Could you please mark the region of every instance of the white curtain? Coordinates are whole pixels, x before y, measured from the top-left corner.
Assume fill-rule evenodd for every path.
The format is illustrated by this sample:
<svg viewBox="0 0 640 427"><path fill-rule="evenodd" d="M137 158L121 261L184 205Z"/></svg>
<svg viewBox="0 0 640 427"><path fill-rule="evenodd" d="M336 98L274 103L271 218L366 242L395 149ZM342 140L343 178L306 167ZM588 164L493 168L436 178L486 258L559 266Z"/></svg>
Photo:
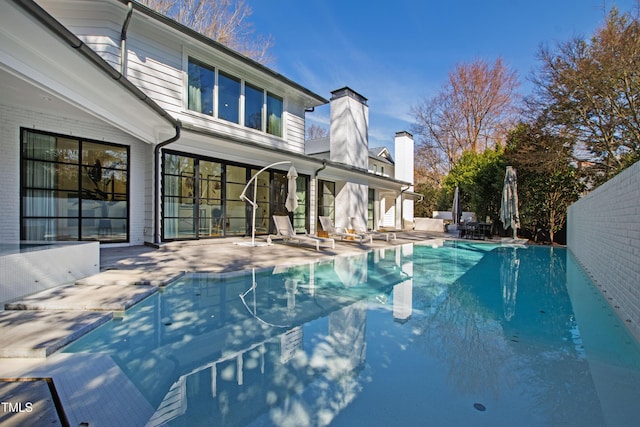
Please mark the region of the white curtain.
<svg viewBox="0 0 640 427"><path fill-rule="evenodd" d="M43 163L29 160L26 164L26 187L30 189L25 198L25 217L43 217L47 219L34 219L26 221L25 236L27 240L55 240L57 236L57 221L53 218L58 215L56 211L55 168L55 163ZM55 137L36 133L26 132L24 152L25 157L32 159L37 159L47 162L55 161L57 150Z"/></svg>
<svg viewBox="0 0 640 427"><path fill-rule="evenodd" d="M188 109L194 111L202 112L202 103L201 78L200 67L194 64L189 64L188 81Z"/></svg>

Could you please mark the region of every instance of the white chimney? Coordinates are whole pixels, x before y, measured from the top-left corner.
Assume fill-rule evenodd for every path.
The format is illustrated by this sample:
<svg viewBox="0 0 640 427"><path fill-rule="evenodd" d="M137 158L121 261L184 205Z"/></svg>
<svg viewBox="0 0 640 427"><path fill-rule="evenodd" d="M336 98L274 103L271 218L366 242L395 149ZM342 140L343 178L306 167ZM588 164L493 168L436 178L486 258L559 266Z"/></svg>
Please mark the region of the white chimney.
<svg viewBox="0 0 640 427"><path fill-rule="evenodd" d="M365 169L368 167L368 107L366 98L347 87L332 91L330 119L330 160Z"/></svg>
<svg viewBox="0 0 640 427"><path fill-rule="evenodd" d="M402 131L396 133L394 143L395 179L407 182L412 184L405 190L413 193L414 173L414 141L413 136L408 132ZM401 197L397 200L402 203L401 208L401 222L400 226L404 229L406 224L411 224L414 220L414 202L413 197Z"/></svg>

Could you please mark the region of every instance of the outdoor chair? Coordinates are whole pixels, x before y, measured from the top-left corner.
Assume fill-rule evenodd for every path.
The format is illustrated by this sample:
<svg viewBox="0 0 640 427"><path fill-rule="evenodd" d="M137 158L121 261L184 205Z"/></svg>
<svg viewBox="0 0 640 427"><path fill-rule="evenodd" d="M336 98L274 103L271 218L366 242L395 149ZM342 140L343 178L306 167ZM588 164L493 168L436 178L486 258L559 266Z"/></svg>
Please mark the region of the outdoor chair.
<svg viewBox="0 0 640 427"><path fill-rule="evenodd" d="M269 243L274 239L280 239L286 242L296 242L299 244L306 243L304 244L314 245L319 252L320 249L320 244L330 245L335 250L335 240L331 238L323 238L307 234L305 229L305 234L296 234L294 229L288 216L283 216L273 215L273 218L277 234L268 236L267 240Z"/></svg>
<svg viewBox="0 0 640 427"><path fill-rule="evenodd" d="M326 216L320 216L319 219L321 226L324 231L328 233L329 237L335 236L341 238L341 240L354 241L357 239L361 244L365 240L369 240L369 243L372 243L372 236L361 233L350 232L349 230L342 228L336 228L333 223L330 217Z"/></svg>
<svg viewBox="0 0 640 427"><path fill-rule="evenodd" d="M386 232L374 230L367 230L365 226L361 225L355 217L351 217L350 221L352 229L357 233L369 236L373 239L375 238L383 239L389 243L390 239L395 240L396 238L396 232Z"/></svg>

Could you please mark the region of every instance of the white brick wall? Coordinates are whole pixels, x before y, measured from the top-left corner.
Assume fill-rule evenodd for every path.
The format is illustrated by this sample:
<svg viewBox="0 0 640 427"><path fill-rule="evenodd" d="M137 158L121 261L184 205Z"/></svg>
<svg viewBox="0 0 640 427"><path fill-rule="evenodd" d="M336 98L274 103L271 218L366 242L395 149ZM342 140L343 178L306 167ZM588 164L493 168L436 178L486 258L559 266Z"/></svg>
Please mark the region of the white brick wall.
<svg viewBox="0 0 640 427"><path fill-rule="evenodd" d="M640 161L621 173L574 204L570 206L568 213L568 247L575 257L598 285L609 302L616 310L635 336L640 340Z"/></svg>
<svg viewBox="0 0 640 427"><path fill-rule="evenodd" d="M0 235L0 241L19 241L20 216L20 131L21 127L77 137L126 145L130 145L130 244L144 244L143 234L145 225L145 176L150 173L148 159L151 150L148 145L129 136L119 130L80 112L74 117L66 117L32 111L0 104L0 157L2 164L0 171Z"/></svg>

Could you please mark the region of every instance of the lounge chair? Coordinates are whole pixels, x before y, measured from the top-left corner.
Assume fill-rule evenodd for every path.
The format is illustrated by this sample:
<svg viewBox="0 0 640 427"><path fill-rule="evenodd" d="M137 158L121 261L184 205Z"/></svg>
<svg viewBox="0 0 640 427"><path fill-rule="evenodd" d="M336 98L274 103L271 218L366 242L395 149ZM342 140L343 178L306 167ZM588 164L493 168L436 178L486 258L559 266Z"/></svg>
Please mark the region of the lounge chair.
<svg viewBox="0 0 640 427"><path fill-rule="evenodd" d="M273 239L280 239L285 242L294 241L300 244L304 243L314 245L319 252L320 249L320 244L329 244L335 250L335 241L331 238L321 238L317 236L310 235L305 232L305 234L296 234L288 216L283 216L273 215L273 218L277 234L275 235L270 235L267 239L269 242Z"/></svg>
<svg viewBox="0 0 640 427"><path fill-rule="evenodd" d="M371 238L385 239L388 243L390 239L395 240L396 238L396 232L383 232L375 230L367 230L365 226L360 225L360 224L355 217L351 217L350 222L353 230L357 233L366 235L371 236Z"/></svg>
<svg viewBox="0 0 640 427"><path fill-rule="evenodd" d="M369 240L369 243L372 243L372 236L360 233L353 233L347 230L342 228L338 228L334 227L330 217L324 216L319 216L320 223L324 231L327 232L330 237L334 236L339 237L343 240L358 240L361 244L365 240Z"/></svg>

